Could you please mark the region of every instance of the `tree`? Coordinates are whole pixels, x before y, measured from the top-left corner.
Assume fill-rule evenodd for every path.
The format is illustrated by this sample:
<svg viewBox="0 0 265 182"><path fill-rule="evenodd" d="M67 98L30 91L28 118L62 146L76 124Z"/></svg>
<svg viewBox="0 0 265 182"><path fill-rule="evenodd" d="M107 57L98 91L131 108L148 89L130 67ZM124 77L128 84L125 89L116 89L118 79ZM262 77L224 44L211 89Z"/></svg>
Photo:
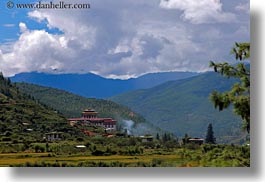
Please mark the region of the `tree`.
<svg viewBox="0 0 265 182"><path fill-rule="evenodd" d="M46 152L49 152L49 145L47 141L45 146L46 148Z"/></svg>
<svg viewBox="0 0 265 182"><path fill-rule="evenodd" d="M207 132L205 140L205 143L211 144L215 144L216 142L216 140L214 136L213 128L211 122L208 126Z"/></svg>
<svg viewBox="0 0 265 182"><path fill-rule="evenodd" d="M192 138L186 133L184 137L183 139L182 137L182 142L184 145L188 143L190 141L188 140Z"/></svg>
<svg viewBox="0 0 265 182"><path fill-rule="evenodd" d="M164 133L163 138L162 137L163 142L166 142L171 140L171 134L169 133Z"/></svg>
<svg viewBox="0 0 265 182"><path fill-rule="evenodd" d="M163 142L164 142L168 141L167 133L164 133L163 138Z"/></svg>
<svg viewBox="0 0 265 182"><path fill-rule="evenodd" d="M232 66L226 62L222 63L218 63L210 62L210 67L213 67L215 72L217 72L226 77L229 78L231 77L239 79L239 82L234 84L231 89L231 90L226 92L220 93L214 90L210 96L211 101L214 103L215 108L219 108L220 111L227 108L231 105L235 106L234 107L234 113L242 117L243 123L243 127L249 134L250 128L250 68L249 64L242 63L243 60L249 61L250 55L250 43L235 43L235 45L232 49L231 52L240 63Z"/></svg>
<svg viewBox="0 0 265 182"><path fill-rule="evenodd" d="M157 132L156 139L159 140L160 140L159 132L158 134Z"/></svg>

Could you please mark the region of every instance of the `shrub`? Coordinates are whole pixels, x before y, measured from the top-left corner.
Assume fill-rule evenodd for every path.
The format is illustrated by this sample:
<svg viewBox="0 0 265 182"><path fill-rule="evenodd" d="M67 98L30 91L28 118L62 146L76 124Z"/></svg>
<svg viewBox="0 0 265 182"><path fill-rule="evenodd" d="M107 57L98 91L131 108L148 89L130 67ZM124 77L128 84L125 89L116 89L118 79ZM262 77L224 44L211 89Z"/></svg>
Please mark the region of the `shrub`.
<svg viewBox="0 0 265 182"><path fill-rule="evenodd" d="M9 137L3 137L2 140L4 142L11 141L13 140Z"/></svg>

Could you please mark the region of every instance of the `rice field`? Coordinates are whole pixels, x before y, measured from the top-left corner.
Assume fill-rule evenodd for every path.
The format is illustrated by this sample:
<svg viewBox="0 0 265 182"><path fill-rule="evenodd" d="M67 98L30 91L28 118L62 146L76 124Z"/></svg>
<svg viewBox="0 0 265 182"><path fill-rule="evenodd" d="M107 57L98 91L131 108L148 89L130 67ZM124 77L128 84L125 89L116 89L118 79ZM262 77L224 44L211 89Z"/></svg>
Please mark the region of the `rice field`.
<svg viewBox="0 0 265 182"><path fill-rule="evenodd" d="M31 163L41 162L54 163L59 163L76 164L82 162L116 162L130 164L135 164L140 162L143 163L150 163L155 160L159 160L164 162L166 164L164 165L172 166L176 166L177 164L181 164L180 158L175 154L165 155L148 155L126 156L121 155L103 156L57 156L59 157L50 156L49 153L11 153L7 154L0 154L0 166L6 166L24 164L28 162Z"/></svg>
<svg viewBox="0 0 265 182"><path fill-rule="evenodd" d="M104 149L105 153L97 153L101 155L94 154L85 150L75 150L77 152L65 150L69 148L62 149L63 145L58 148L61 148L63 152L59 151L55 152L37 152L33 150L30 150L22 152L16 152L0 153L0 166L37 167L250 167L250 146L218 145L203 145L196 149L180 148L176 148L171 150L159 149L145 149L140 153L121 153L113 154ZM125 149L129 151L132 149L124 147ZM97 149L101 149L98 144ZM52 144L50 147L54 147ZM116 151L116 148L112 149Z"/></svg>

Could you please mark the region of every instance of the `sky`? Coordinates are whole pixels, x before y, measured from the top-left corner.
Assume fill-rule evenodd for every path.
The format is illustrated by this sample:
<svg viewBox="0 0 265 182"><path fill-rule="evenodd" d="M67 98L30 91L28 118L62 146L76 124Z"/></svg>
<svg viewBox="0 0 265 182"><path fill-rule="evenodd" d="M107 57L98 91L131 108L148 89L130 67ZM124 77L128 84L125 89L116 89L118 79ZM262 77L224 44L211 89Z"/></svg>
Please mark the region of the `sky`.
<svg viewBox="0 0 265 182"><path fill-rule="evenodd" d="M5 7L8 0L1 0L0 5L0 71L6 76L12 76L19 73L36 71L59 74L64 73L94 73L104 77L125 79L142 75L148 73L174 71L185 71L202 72L210 70L209 61L221 62L226 61L232 63L236 62L229 53L235 42L241 42L250 41L250 17L248 0L177 0L65 0L64 3L90 3L90 9L66 9L62 10L56 9L9 9ZM27 0L20 0L16 3L35 2Z"/></svg>

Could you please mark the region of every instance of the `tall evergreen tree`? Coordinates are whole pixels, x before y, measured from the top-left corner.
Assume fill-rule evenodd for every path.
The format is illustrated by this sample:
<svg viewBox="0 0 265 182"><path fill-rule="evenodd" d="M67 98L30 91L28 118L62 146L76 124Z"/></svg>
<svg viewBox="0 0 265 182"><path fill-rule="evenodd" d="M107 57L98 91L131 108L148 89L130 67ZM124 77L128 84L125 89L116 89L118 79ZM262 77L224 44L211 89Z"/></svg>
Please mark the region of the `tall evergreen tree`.
<svg viewBox="0 0 265 182"><path fill-rule="evenodd" d="M226 62L222 63L218 63L210 62L210 67L213 67L215 72L217 72L224 76L228 78L232 77L240 79L239 83L235 83L231 89L231 90L226 92L220 93L216 91L213 92L210 97L211 100L214 104L215 108L219 108L220 111L232 105L234 106L234 112L241 117L244 123L244 127L249 133L250 129L250 66L245 64L241 62L235 65L231 65ZM237 60L241 61L245 60L249 61L250 55L250 43L236 43L232 49L230 54L233 54Z"/></svg>
<svg viewBox="0 0 265 182"><path fill-rule="evenodd" d="M182 142L184 145L188 143L190 141L188 140L192 138L186 133L184 137L183 139L182 137Z"/></svg>
<svg viewBox="0 0 265 182"><path fill-rule="evenodd" d="M163 142L169 141L168 140L168 138L167 133L164 133L163 138Z"/></svg>
<svg viewBox="0 0 265 182"><path fill-rule="evenodd" d="M214 144L216 143L216 140L214 136L213 128L211 122L208 126L207 132L205 140L205 143Z"/></svg>
<svg viewBox="0 0 265 182"><path fill-rule="evenodd" d="M159 140L160 140L159 132L158 134L157 132L156 139Z"/></svg>

